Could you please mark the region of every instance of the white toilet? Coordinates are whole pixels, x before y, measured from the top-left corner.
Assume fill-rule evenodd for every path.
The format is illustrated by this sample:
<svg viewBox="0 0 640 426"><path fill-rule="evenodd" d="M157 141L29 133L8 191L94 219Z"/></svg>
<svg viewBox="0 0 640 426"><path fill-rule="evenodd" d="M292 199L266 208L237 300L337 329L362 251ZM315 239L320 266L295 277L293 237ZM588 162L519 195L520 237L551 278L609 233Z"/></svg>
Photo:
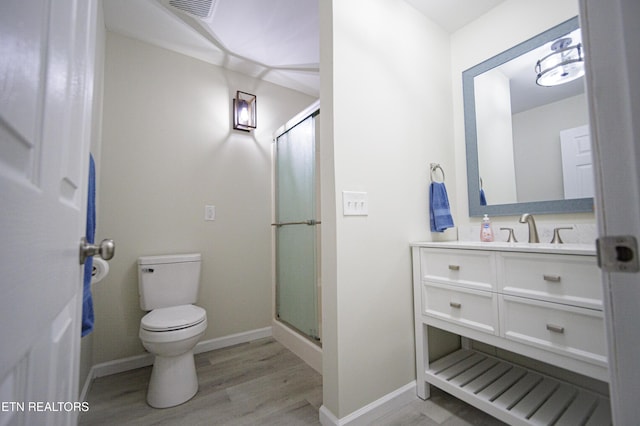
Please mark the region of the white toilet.
<svg viewBox="0 0 640 426"><path fill-rule="evenodd" d="M197 299L200 280L201 254L185 254L183 255L148 256L138 258L138 280L141 309L149 312L141 320L139 336L144 346L155 358L147 394L147 401L150 406L157 408L164 408L178 405L190 399L197 393L198 385L193 355L193 349L204 333L207 326L206 310L193 304Z"/></svg>

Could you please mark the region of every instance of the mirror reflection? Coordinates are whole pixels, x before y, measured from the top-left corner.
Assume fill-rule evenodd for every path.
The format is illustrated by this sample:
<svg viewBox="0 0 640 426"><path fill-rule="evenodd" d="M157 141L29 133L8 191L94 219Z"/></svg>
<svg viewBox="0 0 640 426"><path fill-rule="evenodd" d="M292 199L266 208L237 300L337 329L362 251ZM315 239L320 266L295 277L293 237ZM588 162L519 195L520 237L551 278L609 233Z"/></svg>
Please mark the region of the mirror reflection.
<svg viewBox="0 0 640 426"><path fill-rule="evenodd" d="M576 17L464 72L463 79L465 102L465 125L467 144L470 214L516 214L526 210L530 212L550 212L587 211L592 210L593 183L588 122L587 104L584 87L581 34ZM563 84L545 86L535 83L541 72L548 82L566 77L573 80Z"/></svg>

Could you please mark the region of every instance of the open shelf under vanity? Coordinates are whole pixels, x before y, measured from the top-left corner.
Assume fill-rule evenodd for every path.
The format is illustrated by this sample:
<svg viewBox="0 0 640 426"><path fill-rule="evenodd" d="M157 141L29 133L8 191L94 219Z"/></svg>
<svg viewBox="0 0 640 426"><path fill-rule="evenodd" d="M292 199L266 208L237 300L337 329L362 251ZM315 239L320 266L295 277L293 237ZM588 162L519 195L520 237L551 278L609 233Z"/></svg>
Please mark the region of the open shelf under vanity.
<svg viewBox="0 0 640 426"><path fill-rule="evenodd" d="M457 243L418 243L412 244L417 378L417 395L424 400L429 397L429 385L435 386L511 425L576 425L604 426L612 424L610 403L606 388L608 370L601 289L594 251L588 247L556 247L498 244L469 244ZM460 336L462 347L436 359L430 359L429 330L435 328ZM496 353L486 350L485 345L496 348Z"/></svg>
<svg viewBox="0 0 640 426"><path fill-rule="evenodd" d="M426 381L470 404L512 425L575 425L598 426L610 424L611 418L609 399L596 393L474 350L460 349L430 364L425 373Z"/></svg>

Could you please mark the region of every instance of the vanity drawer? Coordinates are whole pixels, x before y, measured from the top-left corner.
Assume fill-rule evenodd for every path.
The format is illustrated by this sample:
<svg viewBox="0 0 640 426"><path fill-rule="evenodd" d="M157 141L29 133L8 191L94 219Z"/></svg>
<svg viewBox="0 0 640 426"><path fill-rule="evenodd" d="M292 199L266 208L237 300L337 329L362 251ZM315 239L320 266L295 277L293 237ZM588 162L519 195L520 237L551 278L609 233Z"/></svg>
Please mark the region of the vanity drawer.
<svg viewBox="0 0 640 426"><path fill-rule="evenodd" d="M602 366L607 366L606 351L605 330L603 316L601 311L570 306L505 295L500 295L501 326L502 336L508 339L544 349Z"/></svg>
<svg viewBox="0 0 640 426"><path fill-rule="evenodd" d="M493 252L470 250L437 249L421 248L421 272L423 281L447 283L469 288L491 291L496 289L496 275L495 256Z"/></svg>
<svg viewBox="0 0 640 426"><path fill-rule="evenodd" d="M422 314L428 316L451 322L491 334L498 335L498 320L497 297L496 293L459 288L453 288L446 285L435 283L422 283Z"/></svg>
<svg viewBox="0 0 640 426"><path fill-rule="evenodd" d="M501 276L499 289L501 293L544 300L589 308L602 310L602 293L601 276L594 256L559 255L509 253L499 253L498 258L498 269Z"/></svg>

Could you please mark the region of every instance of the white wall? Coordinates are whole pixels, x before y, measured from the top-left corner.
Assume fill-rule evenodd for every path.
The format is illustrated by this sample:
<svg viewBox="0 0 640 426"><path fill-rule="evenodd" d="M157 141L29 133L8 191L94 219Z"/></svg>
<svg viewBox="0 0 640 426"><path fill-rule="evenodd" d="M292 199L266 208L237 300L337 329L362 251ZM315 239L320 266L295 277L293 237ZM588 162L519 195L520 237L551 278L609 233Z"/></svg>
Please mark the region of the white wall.
<svg viewBox="0 0 640 426"><path fill-rule="evenodd" d="M143 353L138 336L139 321L143 314L138 305L136 260L138 256L168 253L200 252L204 255L199 304L207 310L209 325L203 340L269 326L272 316L271 215L271 138L274 130L315 100L307 95L254 79L166 50L108 32L106 54L103 138L101 157L97 238L114 238L117 247L108 277L94 287L96 323L94 335L94 364ZM231 102L236 89L252 93L258 97L258 129L251 134L231 130ZM208 223L203 220L205 204L216 205L216 220Z"/></svg>
<svg viewBox="0 0 640 426"><path fill-rule="evenodd" d="M323 122L321 131L323 210L323 289L324 325L323 404L339 419L415 379L411 266L408 241L430 239L427 205L429 162L439 162L447 174L447 186L456 193L453 157L449 55L449 39L446 33L402 0L354 0L347 1L320 2L321 22L321 91ZM341 192L346 190L368 192L369 215L365 217L343 217Z"/></svg>
<svg viewBox="0 0 640 426"><path fill-rule="evenodd" d="M586 96L582 94L513 115L514 157L517 173L518 202L563 199L564 195L560 131L588 124L589 120L587 112ZM544 122L544 126L539 125Z"/></svg>
<svg viewBox="0 0 640 426"><path fill-rule="evenodd" d="M494 69L476 77L474 83L476 106L476 124L478 151L478 163L484 190L490 204L501 204L514 202L517 198L516 185L516 170L514 165L513 130L509 79L499 70Z"/></svg>
<svg viewBox="0 0 640 426"><path fill-rule="evenodd" d="M527 2L519 0L507 0L486 14L451 35L453 113L454 125L455 159L455 168L457 188L455 202L457 214L455 218L459 226L478 225L480 218L468 218L468 207L464 123L462 95L462 72L467 69L485 60L558 24L578 15L578 5L576 0L542 0L534 2ZM537 222L559 224L565 222L576 223L583 222L591 224L596 220L593 213L583 214L537 215ZM517 223L517 218L502 218L508 222Z"/></svg>

